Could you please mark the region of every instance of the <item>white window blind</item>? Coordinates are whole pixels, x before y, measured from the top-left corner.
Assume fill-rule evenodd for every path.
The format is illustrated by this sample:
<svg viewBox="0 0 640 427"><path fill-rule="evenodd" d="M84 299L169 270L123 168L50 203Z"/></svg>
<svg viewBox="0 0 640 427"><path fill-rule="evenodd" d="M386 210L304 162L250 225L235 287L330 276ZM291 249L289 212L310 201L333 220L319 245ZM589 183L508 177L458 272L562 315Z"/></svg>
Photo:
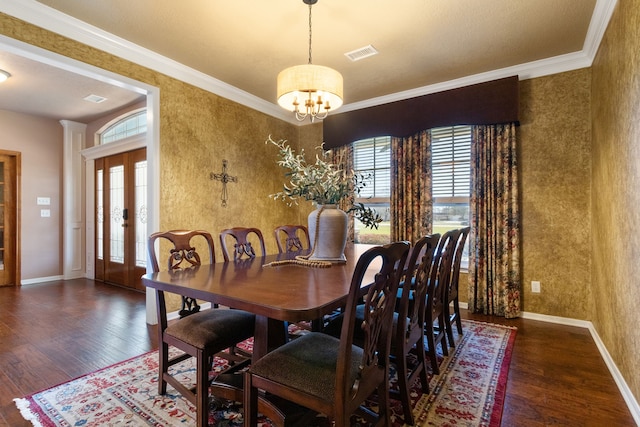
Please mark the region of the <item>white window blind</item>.
<svg viewBox="0 0 640 427"><path fill-rule="evenodd" d="M366 198L390 198L390 193L391 137L377 137L358 141L354 143L354 171L370 177L365 181L366 185L361 192L359 197Z"/></svg>
<svg viewBox="0 0 640 427"><path fill-rule="evenodd" d="M443 234L449 230L468 226L470 218L469 204L470 192L470 164L471 126L453 126L449 127L435 128L431 130L432 148L432 163L433 225L433 232ZM461 265L464 270L468 265L468 248L469 240L467 240L463 253Z"/></svg>
<svg viewBox="0 0 640 427"><path fill-rule="evenodd" d="M450 127L435 128L431 130L432 148L432 193L434 198L443 197L470 197L470 164L471 126L454 126Z"/></svg>

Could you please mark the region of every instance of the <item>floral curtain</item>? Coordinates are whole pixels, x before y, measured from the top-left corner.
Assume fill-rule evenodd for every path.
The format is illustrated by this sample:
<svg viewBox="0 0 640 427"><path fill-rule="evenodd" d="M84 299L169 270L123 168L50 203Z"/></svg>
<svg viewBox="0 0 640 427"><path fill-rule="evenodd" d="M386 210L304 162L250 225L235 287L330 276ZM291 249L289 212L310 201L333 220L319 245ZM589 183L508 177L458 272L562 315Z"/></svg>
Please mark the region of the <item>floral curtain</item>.
<svg viewBox="0 0 640 427"><path fill-rule="evenodd" d="M344 171L352 171L354 168L353 143L337 147L331 150L331 161L338 166ZM354 227L354 217L353 213L349 213L347 241L353 242L355 238ZM352 204L355 196L353 193L349 199L342 199L338 207L346 212Z"/></svg>
<svg viewBox="0 0 640 427"><path fill-rule="evenodd" d="M431 233L433 209L432 197L431 156L431 140L430 131L422 131L417 134L406 138L391 138L391 198L390 202L391 220L391 241L404 240L415 242L425 235Z"/></svg>
<svg viewBox="0 0 640 427"><path fill-rule="evenodd" d="M518 195L517 158L516 153L517 143L515 123L502 125L474 126L471 147L471 198L470 202L471 218L469 273L469 309L474 312L511 318L518 317L520 313L520 244L519 240L520 230Z"/></svg>

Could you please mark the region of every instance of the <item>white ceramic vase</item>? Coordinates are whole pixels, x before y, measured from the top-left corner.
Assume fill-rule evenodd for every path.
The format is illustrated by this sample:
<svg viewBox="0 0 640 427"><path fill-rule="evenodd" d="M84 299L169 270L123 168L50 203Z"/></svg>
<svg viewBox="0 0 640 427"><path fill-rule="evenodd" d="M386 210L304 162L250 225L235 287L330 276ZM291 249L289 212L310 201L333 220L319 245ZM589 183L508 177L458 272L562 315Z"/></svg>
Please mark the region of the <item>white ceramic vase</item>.
<svg viewBox="0 0 640 427"><path fill-rule="evenodd" d="M318 205L318 208L310 213L308 217L308 227L312 248L312 253L308 260L326 261L339 263L346 262L346 258L344 254L348 230L348 218L347 214L335 205Z"/></svg>

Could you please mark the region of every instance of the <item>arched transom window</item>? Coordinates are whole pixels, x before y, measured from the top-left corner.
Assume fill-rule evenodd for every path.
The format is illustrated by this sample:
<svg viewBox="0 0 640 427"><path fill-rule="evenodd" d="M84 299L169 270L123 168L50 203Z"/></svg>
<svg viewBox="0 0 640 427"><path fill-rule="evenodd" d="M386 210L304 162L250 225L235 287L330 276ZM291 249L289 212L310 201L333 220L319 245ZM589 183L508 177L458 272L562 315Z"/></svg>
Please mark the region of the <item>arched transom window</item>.
<svg viewBox="0 0 640 427"><path fill-rule="evenodd" d="M101 132L99 140L101 145L125 139L137 135L145 133L147 129L146 114L146 110L143 110L130 114L116 121Z"/></svg>

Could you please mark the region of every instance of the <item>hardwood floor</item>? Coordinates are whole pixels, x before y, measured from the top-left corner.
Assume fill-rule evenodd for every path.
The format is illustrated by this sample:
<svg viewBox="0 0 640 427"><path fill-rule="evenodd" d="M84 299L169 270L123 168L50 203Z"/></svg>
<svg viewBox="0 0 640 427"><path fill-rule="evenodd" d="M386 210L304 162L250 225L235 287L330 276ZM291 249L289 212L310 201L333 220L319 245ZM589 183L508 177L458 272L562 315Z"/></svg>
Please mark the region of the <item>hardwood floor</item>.
<svg viewBox="0 0 640 427"><path fill-rule="evenodd" d="M145 324L145 295L141 293L88 280L80 279L0 289L0 426L25 427L32 425L21 417L12 399L33 393L158 347L154 328ZM585 329L522 319L508 320L464 313L463 318L506 324L518 327L509 376L502 426L636 426L633 418L598 352L589 332Z"/></svg>
<svg viewBox="0 0 640 427"><path fill-rule="evenodd" d="M587 329L525 319L507 319L473 314L465 312L463 318L510 325L518 327L510 368L502 420L502 426L508 427L569 426L637 426L622 396Z"/></svg>

